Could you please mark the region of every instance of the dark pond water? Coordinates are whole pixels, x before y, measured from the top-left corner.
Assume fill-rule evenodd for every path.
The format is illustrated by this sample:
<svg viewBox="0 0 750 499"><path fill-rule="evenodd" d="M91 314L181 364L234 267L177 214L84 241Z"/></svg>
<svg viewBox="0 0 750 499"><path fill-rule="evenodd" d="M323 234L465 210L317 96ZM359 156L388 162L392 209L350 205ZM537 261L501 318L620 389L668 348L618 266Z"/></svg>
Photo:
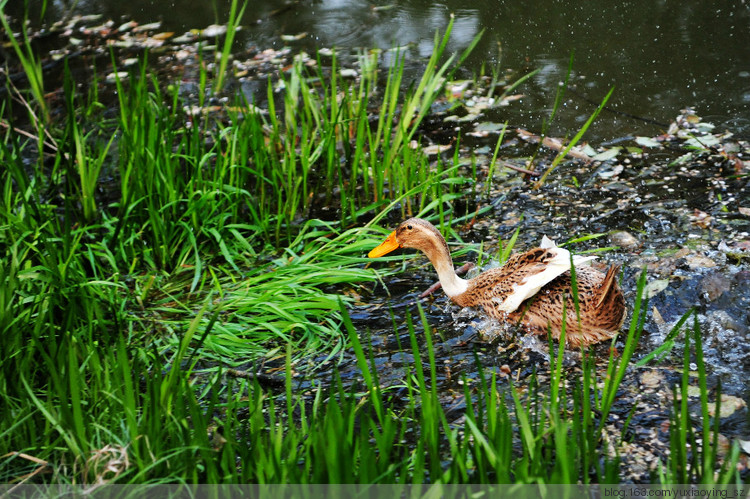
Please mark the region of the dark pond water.
<svg viewBox="0 0 750 499"><path fill-rule="evenodd" d="M354 0L324 0L288 2L251 0L244 16L241 43L261 48L291 45L308 50L318 47L362 48L408 46L413 61L430 54L435 30L444 30L452 13L456 19L450 48L456 52L466 47L478 32L485 31L482 41L465 67L465 77L497 65L517 77L537 68L540 73L518 90L527 96L521 104L495 111L494 120L509 120L512 125L538 131L550 114L558 83L565 78L571 54L575 53L572 80L574 87L552 126L551 134L572 136L612 85L617 88L609 106L614 112L604 113L586 138L602 142L636 134L655 135L686 106L693 106L704 119L745 136L750 135L750 6L742 1L689 2L641 0L603 4L589 0L553 1L540 4L513 1L401 0L397 2ZM160 0L53 0L47 7L47 18L54 19L70 14L100 14L116 20L131 19L144 23L162 20L162 30L180 32L226 21L230 1ZM11 0L6 8L13 15L19 15L24 1ZM297 41L282 42L281 35L308 34ZM30 1L38 16L41 0Z"/></svg>

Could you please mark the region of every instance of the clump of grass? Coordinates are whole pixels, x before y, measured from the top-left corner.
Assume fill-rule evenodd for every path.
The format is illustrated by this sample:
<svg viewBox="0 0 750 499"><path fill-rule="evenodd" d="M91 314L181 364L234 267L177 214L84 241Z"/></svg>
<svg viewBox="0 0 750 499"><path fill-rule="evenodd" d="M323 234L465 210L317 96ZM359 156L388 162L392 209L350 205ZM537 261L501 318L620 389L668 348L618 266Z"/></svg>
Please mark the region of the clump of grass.
<svg viewBox="0 0 750 499"><path fill-rule="evenodd" d="M289 77L284 82L285 91L283 121L277 118L270 83L268 92L269 108L268 121L254 126L271 130L270 142L284 146L280 157L274 150L260 161L256 157L257 169L269 181L260 187L273 190L267 198L283 200L278 220L291 221L301 213L306 215L317 202L337 203L332 191L337 190L342 224L355 223L361 215L383 205L388 197L404 199L403 210L410 213L432 192L426 191L412 191L413 187L441 177L441 172L431 167L424 155L405 146L415 135L435 99L439 96L447 73L454 63L453 55L438 67L452 28L452 21L441 39L436 37L435 49L415 90L404 97L402 93L404 57L396 55L388 73L382 94L376 93L375 72L364 71L357 86L337 75L337 61L334 55L332 77L327 79L318 74L318 80L324 82L319 92L309 86L301 61L297 59ZM378 117L376 126L371 125L370 114L374 111ZM460 63L478 40L477 38L456 64ZM452 177L455 182L461 181L454 171ZM313 193L326 193L318 198Z"/></svg>
<svg viewBox="0 0 750 499"><path fill-rule="evenodd" d="M0 319L2 351L12 353L0 359L3 414L0 435L0 475L5 482L36 472L55 481L96 482L98 466L84 464L109 449L125 449L129 464L111 479L124 483L152 480L221 481L227 477L284 478L266 470L242 475L231 458L217 464L209 438L216 406L227 407L231 430L240 429L239 400L227 396L234 387L223 378L221 368L273 356L289 346L289 366L312 350L335 356L348 340L342 333L341 291L376 278L375 272L362 269L366 247L374 244L363 229L345 229L338 223L313 220L300 224L300 215L308 213L315 199L309 196L338 183L341 187L342 218L351 222L380 205L364 199L355 187L363 179L362 165L372 160L363 139L359 137L356 165L345 171L338 146L353 139L346 131L353 122L361 132L367 123L373 82L342 88L338 76L322 95L312 90L299 64L289 79L282 118L235 112L230 124L199 122L188 128L178 92L164 92L144 59L127 81L116 80L118 104L114 121L100 113L84 113L69 72L65 72L66 123L47 129L60 150L50 162L9 125L0 145L0 180L5 198L0 209ZM392 196L391 206L404 201L428 205L427 195L455 189L443 180L456 175L456 168L440 168L411 180L406 191ZM199 364L208 378L206 388L196 391L194 375ZM328 433L339 430L336 420L324 420ZM317 173L323 164L331 173L325 181ZM2 106L3 118L13 123L8 106ZM337 100L342 90L349 95L340 108ZM254 390L255 403L267 397ZM317 468L312 477L328 477ZM423 155L418 164L429 170ZM308 175L300 185L300 171Z"/></svg>
<svg viewBox="0 0 750 499"><path fill-rule="evenodd" d="M343 286L353 287L376 279L375 272L361 268L363 256L373 239L362 237L362 231L356 228L341 232L331 224L319 221L310 221L284 253L260 266L254 266L249 262L235 261L244 269L239 276L232 268L212 267L189 296L179 291L180 286L188 287L191 271L177 273L171 282L162 284L152 302L153 310L161 316L160 327L177 330L195 314L192 304L200 300L200 296L210 297L218 317L214 319L203 318L200 329L211 327L211 333L202 344L201 358L227 365L247 363L248 358L270 357L283 345L293 345L296 358L310 351L325 353L330 358L340 352L346 342L340 331L340 317L338 303L342 298L338 290ZM167 345L179 343L179 335L170 335ZM146 315L143 326L153 318Z"/></svg>
<svg viewBox="0 0 750 499"><path fill-rule="evenodd" d="M83 220L87 222L93 222L98 216L96 197L100 174L116 136L114 133L101 147L101 144L93 154L91 143L102 139L95 136L97 131L84 132L81 126L78 108L82 108L76 100L75 92L72 77L66 64L65 92L68 121L66 132L63 137L62 143L72 143L74 149L67 155L74 164L69 165L69 173L71 177L77 176L79 180L78 198L81 205Z"/></svg>
<svg viewBox="0 0 750 499"><path fill-rule="evenodd" d="M723 459L719 459L719 437L720 403L722 392L720 382L714 394L715 400L713 418L710 414L706 370L703 354L701 332L696 314L693 314L693 327L686 330L683 354L683 371L680 385L673 390L673 410L670 421L669 433L670 439L670 459L659 468L659 479L666 483L728 484L732 482L739 483L736 473L740 452L739 446L734 443L728 451ZM700 405L699 422L699 430L693 425L688 407L689 401L688 389L692 383L691 376L693 358L697 369L698 396ZM695 344L691 357L691 335ZM682 318L689 317L689 313Z"/></svg>

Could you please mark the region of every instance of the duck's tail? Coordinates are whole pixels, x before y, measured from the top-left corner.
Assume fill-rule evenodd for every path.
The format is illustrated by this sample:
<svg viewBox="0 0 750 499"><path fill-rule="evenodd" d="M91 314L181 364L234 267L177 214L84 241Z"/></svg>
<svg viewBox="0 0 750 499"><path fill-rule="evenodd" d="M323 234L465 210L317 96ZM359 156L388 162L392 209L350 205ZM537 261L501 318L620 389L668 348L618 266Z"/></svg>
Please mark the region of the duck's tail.
<svg viewBox="0 0 750 499"><path fill-rule="evenodd" d="M620 267L619 265L612 265L608 270L600 285L599 292L599 296L595 306L597 309L601 307L603 303L605 303L609 300L617 299L617 295L622 295L617 284L617 276L619 275Z"/></svg>

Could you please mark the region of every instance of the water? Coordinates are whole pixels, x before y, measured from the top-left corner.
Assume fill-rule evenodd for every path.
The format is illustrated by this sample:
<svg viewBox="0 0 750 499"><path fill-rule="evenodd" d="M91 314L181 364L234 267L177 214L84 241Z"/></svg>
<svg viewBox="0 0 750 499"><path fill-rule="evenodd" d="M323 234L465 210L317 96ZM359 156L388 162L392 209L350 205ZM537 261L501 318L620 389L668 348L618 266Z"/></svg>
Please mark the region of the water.
<svg viewBox="0 0 750 499"><path fill-rule="evenodd" d="M550 130L553 135L570 136L578 130L611 86L617 87L609 106L614 112L602 114L586 138L598 142L612 141L629 135L657 135L685 106L693 106L704 119L744 136L750 136L750 8L745 1L721 0L707 4L649 0L623 1L607 6L589 0L553 1L537 7L523 2L488 0L469 2L454 0L403 0L397 3L333 0L306 1L283 3L271 0L251 0L241 23L247 28L238 41L246 47L279 48L288 43L297 49L311 50L317 47L364 48L407 46L414 62L431 54L435 30L445 30L452 13L456 18L449 49L460 52L483 29L483 39L464 68L464 78L499 65L503 71L510 70L514 79L538 68L538 74L518 90L526 96L521 103L494 111L486 118L537 131L550 116L558 84L565 78L571 54L575 54L571 82L575 91L569 93ZM164 30L178 33L227 20L229 0L213 2L142 0L82 0L77 2L54 0L47 7L47 19L56 20L71 11L81 14L97 13L119 21L133 19L142 23L162 20ZM24 2L14 0L5 9L12 15L19 15ZM294 35L308 33L298 41L282 41L281 35ZM37 19L41 0L32 1L33 17Z"/></svg>

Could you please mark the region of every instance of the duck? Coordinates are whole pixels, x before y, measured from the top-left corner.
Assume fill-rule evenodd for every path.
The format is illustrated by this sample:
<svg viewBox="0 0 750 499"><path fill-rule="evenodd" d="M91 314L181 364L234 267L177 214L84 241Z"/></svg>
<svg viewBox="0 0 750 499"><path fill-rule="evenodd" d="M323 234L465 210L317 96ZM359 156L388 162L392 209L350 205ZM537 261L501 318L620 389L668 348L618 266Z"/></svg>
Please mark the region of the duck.
<svg viewBox="0 0 750 499"><path fill-rule="evenodd" d="M511 255L502 267L490 269L470 279L463 279L456 274L448 245L441 233L428 221L418 218L410 218L399 225L383 242L368 253L368 258L379 258L399 248L411 248L424 252L437 272L441 286L448 297L459 306L481 308L487 316L497 320L520 325L526 332L539 335L550 333L559 342L565 316L565 343L568 348L577 348L613 338L620 330L626 315L625 299L618 283L619 266L613 265L604 273L591 267L589 263L595 256L572 255L568 250L558 247L545 236L540 247ZM578 292L579 314L574 304L571 262L574 267Z"/></svg>

